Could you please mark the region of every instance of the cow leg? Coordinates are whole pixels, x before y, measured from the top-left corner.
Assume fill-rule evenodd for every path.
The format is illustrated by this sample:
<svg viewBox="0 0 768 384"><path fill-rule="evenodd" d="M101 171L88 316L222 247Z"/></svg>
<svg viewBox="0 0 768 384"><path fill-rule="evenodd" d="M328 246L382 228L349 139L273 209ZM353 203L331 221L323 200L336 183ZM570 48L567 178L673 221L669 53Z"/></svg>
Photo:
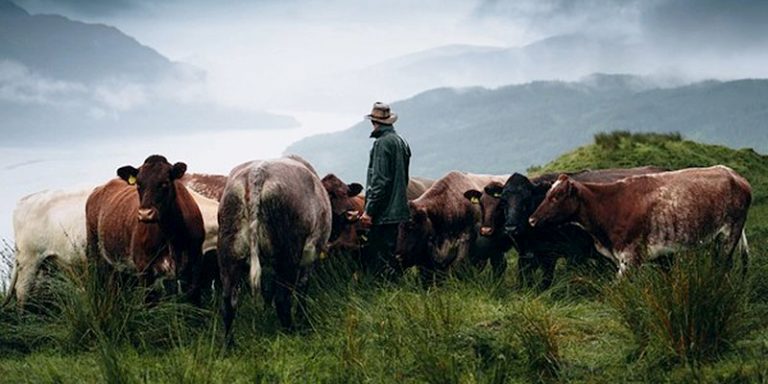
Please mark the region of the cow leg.
<svg viewBox="0 0 768 384"><path fill-rule="evenodd" d="M203 257L199 249L193 249L189 251L186 265L183 272L182 278L186 286L184 292L187 299L194 305L199 307L201 304L201 287L200 283L202 258Z"/></svg>
<svg viewBox="0 0 768 384"><path fill-rule="evenodd" d="M304 267L301 267L299 273L298 278L296 284L296 293L298 304L298 308L304 319L307 320L309 319L309 314L307 305L308 299L308 295L309 279L312 272L314 268L314 263Z"/></svg>
<svg viewBox="0 0 768 384"><path fill-rule="evenodd" d="M230 265L224 266L220 265L220 277L222 288L221 292L222 298L221 307L221 311L225 334L225 347L230 346L234 346L234 338L232 332L232 326L236 311L238 299L239 285L243 268L237 261L232 261Z"/></svg>
<svg viewBox="0 0 768 384"><path fill-rule="evenodd" d="M554 279L554 273L558 258L556 255L547 255L539 259L540 265L542 269L542 279L538 286L539 290L545 290L551 287L552 283Z"/></svg>
<svg viewBox="0 0 768 384"><path fill-rule="evenodd" d="M518 259L518 284L522 287L530 287L534 277L533 272L537 269L538 265L538 256L537 256L530 252L526 252L525 254L519 254Z"/></svg>
<svg viewBox="0 0 768 384"><path fill-rule="evenodd" d="M274 286L275 293L274 302L279 321L284 329L289 330L293 330L292 315L292 285L281 279L276 279Z"/></svg>
<svg viewBox="0 0 768 384"><path fill-rule="evenodd" d="M490 261L493 271L494 277L498 279L502 279L507 268L507 261L505 253L501 251L495 251L495 253L491 256Z"/></svg>

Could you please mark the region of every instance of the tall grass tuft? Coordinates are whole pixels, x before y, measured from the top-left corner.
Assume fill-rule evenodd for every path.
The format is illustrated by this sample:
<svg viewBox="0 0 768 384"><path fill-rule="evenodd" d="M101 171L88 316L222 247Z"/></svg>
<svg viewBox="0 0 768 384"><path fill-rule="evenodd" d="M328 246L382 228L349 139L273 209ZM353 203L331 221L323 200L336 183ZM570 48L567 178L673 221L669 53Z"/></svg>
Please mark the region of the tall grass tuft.
<svg viewBox="0 0 768 384"><path fill-rule="evenodd" d="M713 361L748 333L754 324L748 305L749 290L748 284L739 273L726 271L721 263L717 261L718 254L714 250L703 248L677 253L668 269L647 264L612 287L607 295L609 301L618 312L632 335L638 348L636 355L638 359L647 358L652 365L681 363L694 367L703 362Z"/></svg>
<svg viewBox="0 0 768 384"><path fill-rule="evenodd" d="M558 343L558 334L560 330L560 326L553 316L551 315L540 301L534 300L523 305L519 314L520 327L516 330L525 354L527 367L532 379L538 382L547 382L556 380L559 376L562 364Z"/></svg>

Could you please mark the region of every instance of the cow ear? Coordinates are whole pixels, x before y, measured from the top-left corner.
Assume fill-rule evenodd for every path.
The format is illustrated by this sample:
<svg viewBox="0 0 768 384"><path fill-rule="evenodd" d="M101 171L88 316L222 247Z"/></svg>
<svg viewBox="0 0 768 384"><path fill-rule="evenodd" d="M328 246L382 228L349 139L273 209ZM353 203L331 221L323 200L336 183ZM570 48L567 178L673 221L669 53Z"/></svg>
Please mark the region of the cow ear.
<svg viewBox="0 0 768 384"><path fill-rule="evenodd" d="M185 174L187 167L186 163L181 162L177 162L172 166L171 173L171 180L179 179L180 178Z"/></svg>
<svg viewBox="0 0 768 384"><path fill-rule="evenodd" d="M361 184L357 183L350 183L352 184L348 184L348 196L351 197L357 196L363 190L363 186Z"/></svg>
<svg viewBox="0 0 768 384"><path fill-rule="evenodd" d="M482 193L479 191L473 189L465 191L464 196L466 198L473 204L479 204Z"/></svg>
<svg viewBox="0 0 768 384"><path fill-rule="evenodd" d="M127 182L132 185L135 184L137 175L138 173L138 169L132 166L128 165L117 169L117 173L118 177L119 177Z"/></svg>

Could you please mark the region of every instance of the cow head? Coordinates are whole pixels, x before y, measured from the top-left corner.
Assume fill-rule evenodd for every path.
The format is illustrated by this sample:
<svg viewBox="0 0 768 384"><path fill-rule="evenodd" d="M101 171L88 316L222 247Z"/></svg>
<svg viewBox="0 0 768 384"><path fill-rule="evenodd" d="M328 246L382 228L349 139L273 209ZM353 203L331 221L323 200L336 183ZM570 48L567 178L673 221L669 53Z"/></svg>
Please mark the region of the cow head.
<svg viewBox="0 0 768 384"><path fill-rule="evenodd" d="M560 224L566 222L575 215L577 214L579 207L579 200L578 183L565 174L561 174L547 193L543 201L529 219L529 223L532 227L550 224Z"/></svg>
<svg viewBox="0 0 768 384"><path fill-rule="evenodd" d="M176 197L175 193L174 182L183 176L186 170L186 164L179 162L172 165L161 155L152 155L147 158L142 166L137 169L130 165L121 167L117 171L118 176L129 183L136 185L139 196L138 220L147 223L158 222L169 212Z"/></svg>
<svg viewBox="0 0 768 384"><path fill-rule="evenodd" d="M503 187L501 199L504 219L504 229L507 234L512 235L518 235L524 232L528 227L528 218L534 211L540 201L536 198L539 193L542 197L546 191L538 191L538 186L530 181L527 177L518 173L514 173L506 182Z"/></svg>
<svg viewBox="0 0 768 384"><path fill-rule="evenodd" d="M334 241L345 231L349 231L354 224L358 219L361 212L360 199L357 197L363 189L363 185L356 183L346 184L333 174L328 174L321 180L324 188L328 194L331 205L332 213L332 228L330 241Z"/></svg>
<svg viewBox="0 0 768 384"><path fill-rule="evenodd" d="M503 213L501 195L502 197L503 184L493 181L484 187L483 192L474 189L466 191L464 195L471 203L479 206L481 213L481 225L479 233L483 236L491 236L495 233L496 229L503 225Z"/></svg>
<svg viewBox="0 0 768 384"><path fill-rule="evenodd" d="M409 202L410 216L409 220L399 224L395 253L396 257L402 264L404 268L414 265L419 258L428 254L434 233L431 222L426 209L416 206L413 202Z"/></svg>

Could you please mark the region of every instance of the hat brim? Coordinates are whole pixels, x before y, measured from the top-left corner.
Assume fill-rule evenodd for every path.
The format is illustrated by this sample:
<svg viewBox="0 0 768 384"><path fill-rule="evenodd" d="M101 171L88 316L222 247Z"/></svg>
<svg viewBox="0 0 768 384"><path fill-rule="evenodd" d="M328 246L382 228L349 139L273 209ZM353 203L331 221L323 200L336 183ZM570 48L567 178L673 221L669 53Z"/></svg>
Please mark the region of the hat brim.
<svg viewBox="0 0 768 384"><path fill-rule="evenodd" d="M393 113L390 113L390 117L386 119L383 119L377 118L369 114L364 116L365 120L370 120L378 123L390 125L396 122L398 118L397 114Z"/></svg>

